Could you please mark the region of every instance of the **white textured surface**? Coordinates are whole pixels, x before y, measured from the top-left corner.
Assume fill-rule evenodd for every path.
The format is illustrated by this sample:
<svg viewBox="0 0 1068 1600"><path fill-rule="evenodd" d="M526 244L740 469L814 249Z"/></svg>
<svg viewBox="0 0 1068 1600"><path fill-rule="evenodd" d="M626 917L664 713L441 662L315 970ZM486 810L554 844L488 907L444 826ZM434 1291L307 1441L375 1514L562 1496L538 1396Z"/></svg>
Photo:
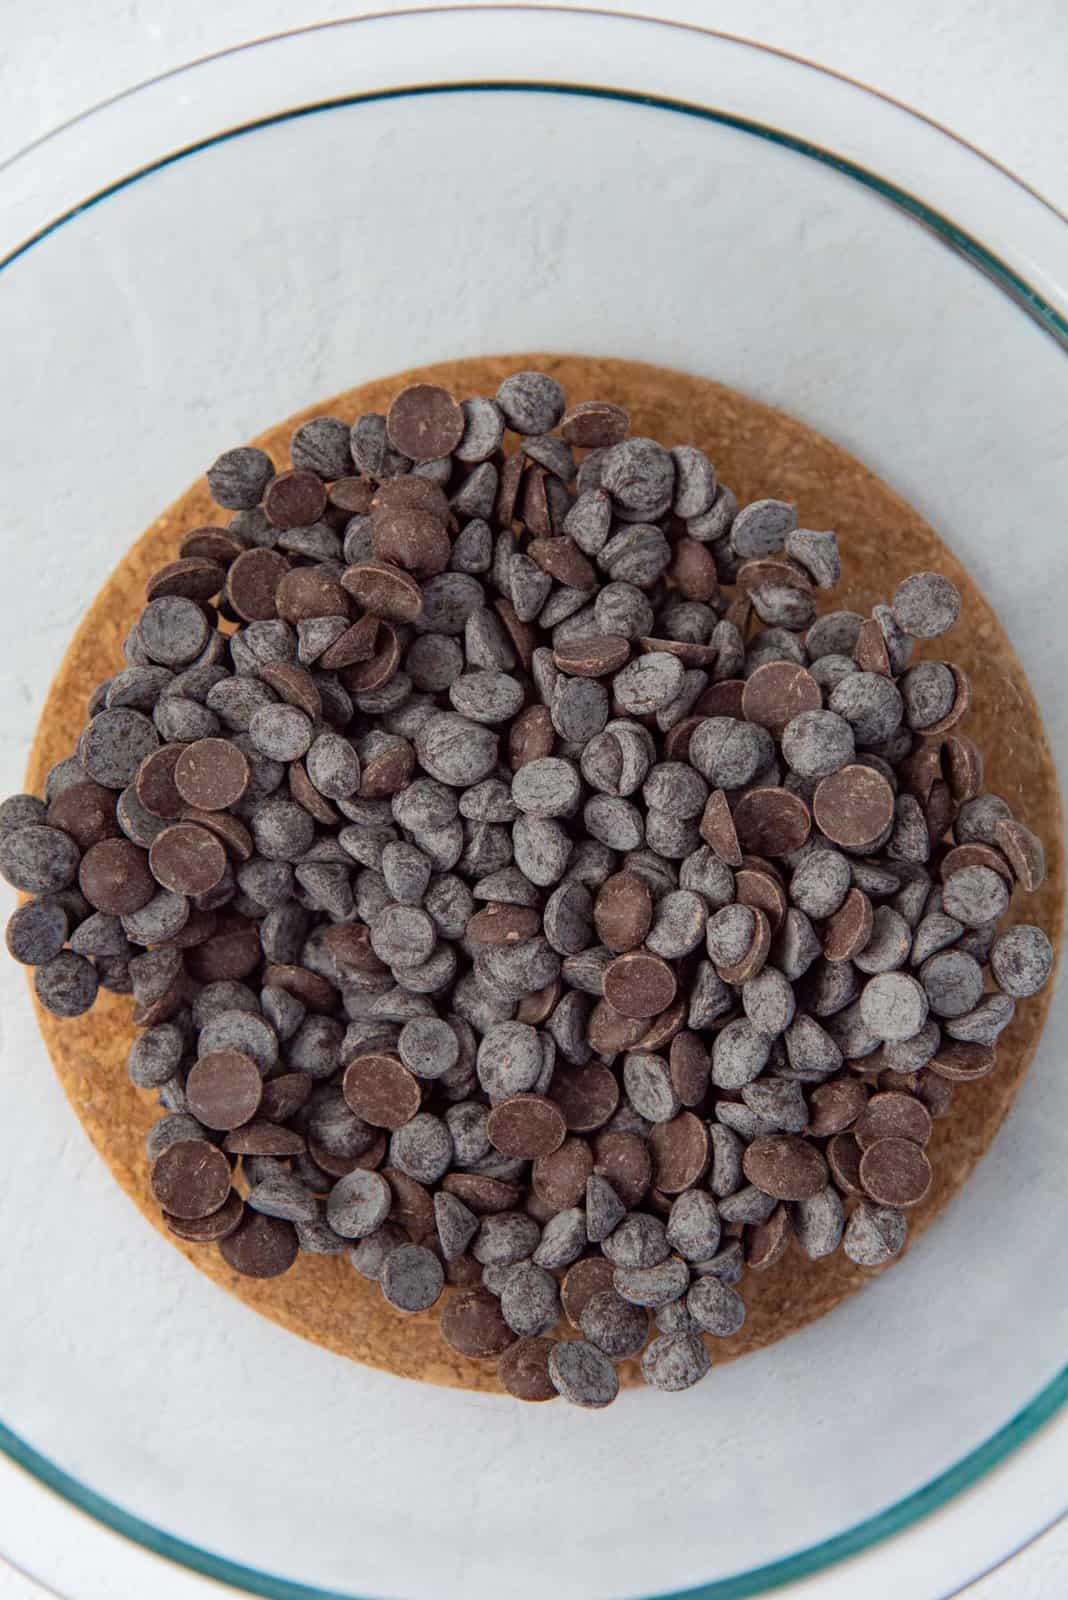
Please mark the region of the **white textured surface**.
<svg viewBox="0 0 1068 1600"><path fill-rule="evenodd" d="M721 0L714 4L688 4L686 0L647 0L641 9L661 15L684 17L758 38L836 67L920 107L1001 159L1060 205L1068 207L1068 127L1060 111L1064 60L1052 43L1062 37L1060 0L1031 0L1023 11L1002 0L947 0L934 16L922 0L898 0L894 6L857 8L842 0ZM346 0L217 0L211 8L174 7L165 0L98 0L92 9L80 13L61 0L42 0L5 17L8 44L0 61L0 158L89 103L190 57L277 29L348 13ZM1043 1600L1061 1592L1068 1559L1068 1531L1048 1535L1031 1550L969 1591L970 1600ZM43 1592L13 1572L0 1570L1 1600L38 1600ZM919 1574L909 1595L928 1600ZM78 1524L71 1519L71 1539L76 1541ZM5 1514L0 1502L0 1539ZM400 9L382 2L377 9Z"/></svg>

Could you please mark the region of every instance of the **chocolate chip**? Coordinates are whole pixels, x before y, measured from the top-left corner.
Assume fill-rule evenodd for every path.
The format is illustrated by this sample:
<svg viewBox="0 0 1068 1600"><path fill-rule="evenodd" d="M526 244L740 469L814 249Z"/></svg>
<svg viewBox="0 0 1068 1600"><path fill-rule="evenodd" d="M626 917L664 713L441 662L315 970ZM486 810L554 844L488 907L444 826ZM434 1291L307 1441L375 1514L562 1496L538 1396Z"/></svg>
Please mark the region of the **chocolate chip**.
<svg viewBox="0 0 1068 1600"><path fill-rule="evenodd" d="M544 1337L527 1337L519 1339L499 1356L497 1366L497 1374L505 1390L514 1397L523 1401L540 1402L556 1398L557 1392L549 1373L549 1358L556 1342Z"/></svg>
<svg viewBox="0 0 1068 1600"><path fill-rule="evenodd" d="M790 661L772 661L758 667L747 679L742 695L742 713L746 721L760 725L785 742L784 730L803 714L814 716L822 713L822 695L819 685L804 668Z"/></svg>
<svg viewBox="0 0 1068 1600"><path fill-rule="evenodd" d="M881 1139L907 1139L922 1147L928 1143L932 1129L931 1115L922 1102L910 1094L891 1091L873 1095L854 1127L855 1138L863 1151Z"/></svg>
<svg viewBox="0 0 1068 1600"><path fill-rule="evenodd" d="M90 960L69 950L61 952L35 969L34 986L37 999L46 1010L59 1017L72 1017L84 1014L95 1002L101 975Z"/></svg>
<svg viewBox="0 0 1068 1600"><path fill-rule="evenodd" d="M455 1172L447 1173L441 1184L445 1191L458 1197L480 1216L510 1209L517 1205L521 1197L519 1189L514 1184L482 1174Z"/></svg>
<svg viewBox="0 0 1068 1600"><path fill-rule="evenodd" d="M84 851L102 839L115 836L120 832L116 816L116 797L114 792L92 782L71 785L48 806L47 825L66 833Z"/></svg>
<svg viewBox="0 0 1068 1600"><path fill-rule="evenodd" d="M587 1341L605 1354L612 1361L621 1361L637 1355L645 1344L649 1329L648 1313L643 1308L635 1306L622 1299L614 1290L609 1289L593 1295L587 1302L579 1320L580 1331Z"/></svg>
<svg viewBox="0 0 1068 1600"><path fill-rule="evenodd" d="M844 1078L821 1084L812 1090L809 1099L809 1133L815 1137L826 1137L843 1132L854 1124L863 1112L868 1098L866 1087L854 1078Z"/></svg>
<svg viewBox="0 0 1068 1600"><path fill-rule="evenodd" d="M914 978L901 972L888 972L870 978L861 994L860 1010L864 1023L878 1039L889 1041L910 1039L920 1031L927 1019L928 997L923 986Z"/></svg>
<svg viewBox="0 0 1068 1600"><path fill-rule="evenodd" d="M346 1238L361 1239L375 1232L388 1217L392 1204L392 1194L389 1184L380 1173L358 1167L337 1180L327 1198L327 1220L335 1232Z"/></svg>
<svg viewBox="0 0 1068 1600"><path fill-rule="evenodd" d="M274 618L277 614L275 598L278 585L290 570L289 563L283 555L268 549L253 549L245 552L234 561L228 572L227 589L230 602L235 612L247 623Z"/></svg>
<svg viewBox="0 0 1068 1600"><path fill-rule="evenodd" d="M259 1109L260 1115L270 1121L287 1122L305 1105L312 1090L312 1080L303 1072L284 1073L264 1084Z"/></svg>
<svg viewBox="0 0 1068 1600"><path fill-rule="evenodd" d="M708 1373L711 1364L707 1349L699 1336L692 1333L663 1334L650 1343L643 1354L641 1364L643 1377L652 1387L668 1392L678 1392L692 1386Z"/></svg>
<svg viewBox="0 0 1068 1600"><path fill-rule="evenodd" d="M619 1387L617 1375L610 1359L594 1345L582 1339L556 1342L549 1356L548 1367L550 1377L558 1392L571 1403L586 1408L601 1408L611 1403L617 1396Z"/></svg>
<svg viewBox="0 0 1068 1600"><path fill-rule="evenodd" d="M440 1330L445 1342L460 1354L477 1359L500 1355L515 1343L515 1335L504 1320L498 1301L483 1288L463 1289L447 1301L441 1317Z"/></svg>
<svg viewBox="0 0 1068 1600"><path fill-rule="evenodd" d="M929 1062L930 1071L940 1078L944 1078L951 1082L968 1082L988 1075L997 1063L993 1046L977 1043L952 1041L941 1043Z"/></svg>
<svg viewBox="0 0 1068 1600"><path fill-rule="evenodd" d="M983 993L983 973L979 963L962 949L950 949L939 952L925 960L919 970L919 977L929 1006L937 1016L951 1018L965 1015L977 1005Z"/></svg>
<svg viewBox="0 0 1068 1600"><path fill-rule="evenodd" d="M259 1108L263 1091L263 1082L260 1069L255 1060L238 1050L220 1049L203 1053L190 1070L185 1086L190 1110L205 1127L217 1130L229 1130L240 1126L254 1117Z"/></svg>
<svg viewBox="0 0 1068 1600"><path fill-rule="evenodd" d="M597 678L617 673L628 661L630 654L630 642L620 634L596 635L563 641L553 650L553 662L560 671L577 676Z"/></svg>
<svg viewBox="0 0 1068 1600"><path fill-rule="evenodd" d="M1052 970L1054 957L1049 939L1040 928L1030 925L1020 925L1004 932L995 940L990 953L991 969L996 980L1006 994L1016 999L1026 998L1036 993L1044 986Z"/></svg>
<svg viewBox="0 0 1068 1600"><path fill-rule="evenodd" d="M841 1199L834 1188L829 1185L817 1194L794 1204L791 1208L794 1235L806 1256L813 1260L822 1259L834 1253L841 1242L845 1224L845 1214Z"/></svg>
<svg viewBox="0 0 1068 1600"><path fill-rule="evenodd" d="M258 1065L261 1074L267 1075L277 1066L279 1058L278 1039L270 1025L258 1014L258 1008L241 1009L233 1002L238 998L228 993L234 985L217 985L218 1001L205 1021L203 1009L199 1011L196 1020L199 1026L198 1046L202 1055L216 1051L237 1051L250 1058ZM198 997L198 1007L203 1005L206 991Z"/></svg>
<svg viewBox="0 0 1068 1600"><path fill-rule="evenodd" d="M960 595L954 585L939 573L923 572L911 576L898 585L893 597L892 608L895 619L906 633L918 638L933 638L949 630L956 623L960 608Z"/></svg>
<svg viewBox="0 0 1068 1600"><path fill-rule="evenodd" d="M205 895L222 880L227 867L226 852L220 840L207 830L192 823L181 822L165 829L154 841L149 852L149 864L152 875L161 886L180 894Z"/></svg>
<svg viewBox="0 0 1068 1600"><path fill-rule="evenodd" d="M768 764L775 748L768 732L757 725L738 721L732 717L714 716L705 719L694 732L690 744L690 761L713 787L726 789L739 788L751 782L760 770Z"/></svg>
<svg viewBox="0 0 1068 1600"><path fill-rule="evenodd" d="M757 1077L766 1065L771 1050L771 1039L757 1030L747 1018L738 1018L727 1023L715 1037L712 1050L712 1081L720 1088L730 1090L739 1089Z"/></svg>
<svg viewBox="0 0 1068 1600"><path fill-rule="evenodd" d="M745 1304L737 1291L713 1275L704 1275L697 1278L689 1290L686 1300L687 1309L696 1326L706 1333L723 1338L731 1337L740 1331L745 1321Z"/></svg>
<svg viewBox="0 0 1068 1600"><path fill-rule="evenodd" d="M618 954L635 949L644 940L652 922L652 896L648 884L634 872L624 871L610 877L599 890L594 905L594 920L599 937L608 949Z"/></svg>
<svg viewBox="0 0 1068 1600"><path fill-rule="evenodd" d="M679 1194L698 1183L708 1166L710 1158L709 1136L705 1124L690 1111L683 1111L677 1115L654 1126L648 1138L653 1162L653 1180L657 1188L667 1194Z"/></svg>
<svg viewBox="0 0 1068 1600"><path fill-rule="evenodd" d="M372 551L378 559L422 576L431 576L442 572L448 564L451 548L444 520L433 512L409 504L375 512L372 525Z"/></svg>
<svg viewBox="0 0 1068 1600"><path fill-rule="evenodd" d="M212 738L198 741L184 748L179 754L174 769L174 785L185 804L207 811L222 811L237 803L244 794L249 782L249 768L247 759L237 747L224 739ZM143 793L140 798L146 803Z"/></svg>
<svg viewBox="0 0 1068 1600"><path fill-rule="evenodd" d="M434 1197L434 1212L437 1235L445 1260L451 1262L463 1254L479 1229L478 1217L455 1196L440 1190Z"/></svg>
<svg viewBox="0 0 1068 1600"><path fill-rule="evenodd" d="M743 850L768 857L786 856L801 848L808 836L812 824L809 809L801 797L781 788L770 787L752 790L741 797L735 808L733 817L737 840Z"/></svg>
<svg viewBox="0 0 1068 1600"><path fill-rule="evenodd" d="M553 1102L536 1095L527 1094L516 1096L498 1103L491 1111L487 1123L487 1133L494 1147L506 1155L528 1160L550 1155L563 1144L568 1129L563 1114Z"/></svg>
<svg viewBox="0 0 1068 1600"><path fill-rule="evenodd" d="M843 718L852 726L856 744L860 747L870 747L883 744L897 732L903 717L903 704L901 694L894 682L878 673L857 671L843 678L829 695L829 711Z"/></svg>
<svg viewBox="0 0 1068 1600"><path fill-rule="evenodd" d="M168 1146L153 1162L151 1180L153 1195L164 1210L181 1219L195 1219L207 1216L221 1207L230 1192L230 1167L224 1154L205 1140L182 1140Z"/></svg>
<svg viewBox="0 0 1068 1600"><path fill-rule="evenodd" d="M175 777L178 761L189 746L182 744L167 744L146 757L140 764L134 785L136 796L142 807L154 817L163 820L174 820L182 816L185 803L176 785Z"/></svg>
<svg viewBox="0 0 1068 1600"><path fill-rule="evenodd" d="M90 848L82 859L79 871L79 885L86 898L95 909L110 915L120 916L135 912L146 906L156 892L156 885L145 852L126 839L104 839Z"/></svg>
<svg viewBox="0 0 1068 1600"><path fill-rule="evenodd" d="M512 1331L523 1337L543 1335L554 1327L559 1318L560 1308L558 1285L551 1273L531 1261L522 1261L509 1270L500 1298L502 1314Z"/></svg>
<svg viewBox="0 0 1068 1600"><path fill-rule="evenodd" d="M264 494L263 507L269 522L275 527L284 529L310 526L322 516L327 504L326 490L316 471L300 467L275 476Z"/></svg>
<svg viewBox="0 0 1068 1600"><path fill-rule="evenodd" d="M605 1124L615 1111L619 1100L619 1086L614 1074L607 1068L597 1063L587 1065L558 1065L554 1072L549 1093L551 1098L562 1112L568 1132L591 1132Z"/></svg>
<svg viewBox="0 0 1068 1600"><path fill-rule="evenodd" d="M86 775L106 788L121 789L133 782L142 761L159 747L159 737L151 721L140 712L127 708L100 711L87 726L79 742L78 757Z"/></svg>
<svg viewBox="0 0 1068 1600"><path fill-rule="evenodd" d="M853 1132L844 1131L832 1136L826 1148L826 1157L830 1172L839 1190L845 1195L860 1195L864 1193L860 1180L859 1167L862 1152Z"/></svg>
<svg viewBox="0 0 1068 1600"><path fill-rule="evenodd" d="M689 1269L679 1257L671 1256L658 1264L647 1266L617 1266L613 1278L613 1285L617 1293L634 1305L655 1308L672 1302L685 1293L689 1282Z"/></svg>
<svg viewBox="0 0 1068 1600"><path fill-rule="evenodd" d="M69 921L67 911L58 900L46 898L30 902L18 908L9 919L6 930L7 949L14 959L24 964L38 966L48 962L60 954L67 939Z"/></svg>
<svg viewBox="0 0 1068 1600"><path fill-rule="evenodd" d="M909 1138L887 1137L863 1146L859 1167L860 1183L867 1194L875 1203L901 1208L918 1204L929 1191L932 1176L930 1164L922 1149Z"/></svg>
<svg viewBox="0 0 1068 1600"><path fill-rule="evenodd" d="M817 1192L827 1181L826 1163L818 1148L800 1137L787 1135L758 1138L746 1149L743 1159L743 1169L748 1179L765 1193L781 1200L802 1200Z"/></svg>
<svg viewBox="0 0 1068 1600"><path fill-rule="evenodd" d="M852 1213L846 1226L843 1242L844 1253L858 1265L869 1267L882 1266L903 1248L907 1232L907 1221L898 1208L873 1204L863 1201Z"/></svg>
<svg viewBox="0 0 1068 1600"><path fill-rule="evenodd" d="M652 1158L645 1140L632 1132L606 1130L595 1135L592 1152L594 1171L610 1183L625 1206L630 1208L638 1205L652 1183Z"/></svg>
<svg viewBox="0 0 1068 1600"><path fill-rule="evenodd" d="M209 490L218 504L228 509L236 510L257 506L274 473L273 463L265 452L255 447L244 446L226 451L216 459L206 474Z"/></svg>
<svg viewBox="0 0 1068 1600"><path fill-rule="evenodd" d="M342 1086L346 1102L354 1113L372 1126L393 1130L401 1128L415 1117L420 1108L422 1098L417 1080L396 1058L385 1054L370 1054L358 1057L346 1066Z"/></svg>
<svg viewBox="0 0 1068 1600"><path fill-rule="evenodd" d="M221 1240L219 1245L220 1253L228 1265L241 1275L256 1278L272 1278L288 1270L297 1257L299 1246L296 1230L290 1222L248 1210L236 1231Z"/></svg>
<svg viewBox="0 0 1068 1600"><path fill-rule="evenodd" d="M202 607L191 600L178 595L165 595L149 602L142 613L138 626L140 641L149 658L156 663L175 669L189 665L201 654L209 640L209 624Z"/></svg>
<svg viewBox="0 0 1068 1600"><path fill-rule="evenodd" d="M894 793L887 779L869 767L851 764L820 781L813 798L813 815L817 825L826 838L847 849L863 852L874 848L892 825L894 814Z"/></svg>
<svg viewBox="0 0 1068 1600"><path fill-rule="evenodd" d="M984 865L962 867L945 879L942 896L943 911L969 928L997 921L1008 907L1010 890L999 873Z"/></svg>
<svg viewBox="0 0 1068 1600"><path fill-rule="evenodd" d="M668 1121L679 1109L671 1083L667 1063L659 1056L631 1052L624 1060L623 1079L629 1103L636 1112L650 1122Z"/></svg>
<svg viewBox="0 0 1068 1600"><path fill-rule="evenodd" d="M183 1219L164 1211L163 1219L169 1231L176 1237L191 1243L204 1243L219 1242L234 1233L240 1225L245 1214L245 1205L236 1190L232 1190L220 1208L207 1217L192 1219Z"/></svg>
<svg viewBox="0 0 1068 1600"><path fill-rule="evenodd" d="M671 967L660 957L644 950L632 950L616 956L605 970L604 979L605 998L621 1016L633 1018L651 1018L670 1006L676 992L676 979Z"/></svg>
<svg viewBox="0 0 1068 1600"><path fill-rule="evenodd" d="M629 429L629 415L623 407L612 403L594 400L579 403L569 408L560 419L560 434L570 444L587 449L606 449L625 438Z"/></svg>
<svg viewBox="0 0 1068 1600"><path fill-rule="evenodd" d="M11 885L24 892L39 894L62 890L70 884L79 870L79 850L73 839L59 829L34 823L29 823L9 829L0 836L0 870Z"/></svg>
<svg viewBox="0 0 1068 1600"><path fill-rule="evenodd" d="M529 370L515 373L504 380L497 392L496 401L510 429L524 435L537 435L549 433L564 415L565 397L559 383L549 375Z"/></svg>
<svg viewBox="0 0 1068 1600"><path fill-rule="evenodd" d="M447 1171L453 1154L451 1137L445 1124L431 1113L419 1112L394 1132L390 1141L390 1163L406 1176L424 1184L437 1183Z"/></svg>
<svg viewBox="0 0 1068 1600"><path fill-rule="evenodd" d="M387 432L390 443L395 450L415 461L430 461L451 455L465 433L465 419L461 408L446 390L429 384L414 384L404 389L395 398L387 415Z"/></svg>
<svg viewBox="0 0 1068 1600"><path fill-rule="evenodd" d="M1015 1002L1007 995L994 993L985 997L983 1001L972 1010L957 1018L948 1020L945 1025L947 1033L954 1039L989 1045L995 1043L1000 1034L1013 1018L1015 1011Z"/></svg>
<svg viewBox="0 0 1068 1600"><path fill-rule="evenodd" d="M239 979L249 974L257 966L262 953L258 931L255 925L238 920L223 927L188 953L186 958L189 974L200 982L210 982L223 979Z"/></svg>
<svg viewBox="0 0 1068 1600"><path fill-rule="evenodd" d="M179 562L172 565L183 566L186 560L204 561L225 569L241 553L245 546L241 538L225 528L209 525L192 530L183 537L179 547Z"/></svg>
<svg viewBox="0 0 1068 1600"><path fill-rule="evenodd" d="M785 1253L792 1233L790 1213L785 1206L780 1204L766 1222L753 1228L748 1236L746 1246L746 1264L750 1271L765 1271L777 1263Z"/></svg>
<svg viewBox="0 0 1068 1600"><path fill-rule="evenodd" d="M827 777L854 761L855 743L853 730L849 722L832 712L817 709L803 712L791 720L781 734L783 756L793 772L804 779L818 779Z"/></svg>
<svg viewBox="0 0 1068 1600"><path fill-rule="evenodd" d="M666 893L657 903L654 925L648 934L646 942L648 949L668 960L677 960L688 954L700 944L705 935L707 922L707 906L701 896L690 890L679 890Z"/></svg>
<svg viewBox="0 0 1068 1600"><path fill-rule="evenodd" d="M251 1209L266 1215L310 1227L317 1225L328 1226L321 1223L318 1201L315 1194L297 1177L283 1170L250 1177L250 1185L246 1202ZM272 1162L272 1158L249 1157L245 1170L259 1162Z"/></svg>
<svg viewBox="0 0 1068 1600"><path fill-rule="evenodd" d="M844 962L861 953L870 942L874 924L873 912L870 900L861 890L854 888L849 890L842 905L826 922L823 948L826 959L831 962Z"/></svg>
<svg viewBox="0 0 1068 1600"><path fill-rule="evenodd" d="M592 1169L593 1159L586 1141L576 1137L568 1137L554 1152L537 1158L533 1166L532 1180L535 1191L545 1202L556 1210L564 1210L579 1203L584 1198L586 1181Z"/></svg>

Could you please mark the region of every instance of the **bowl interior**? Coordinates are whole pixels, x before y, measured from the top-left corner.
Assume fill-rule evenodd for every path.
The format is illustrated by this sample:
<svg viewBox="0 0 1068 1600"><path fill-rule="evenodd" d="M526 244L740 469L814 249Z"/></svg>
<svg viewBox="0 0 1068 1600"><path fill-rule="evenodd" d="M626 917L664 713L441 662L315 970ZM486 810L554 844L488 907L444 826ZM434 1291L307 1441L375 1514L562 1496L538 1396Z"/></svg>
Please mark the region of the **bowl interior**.
<svg viewBox="0 0 1068 1600"><path fill-rule="evenodd" d="M0 408L6 451L6 581L0 593L0 762L5 793L17 788L47 679L84 607L131 540L223 446L362 378L443 356L538 346L628 356L712 376L802 416L875 468L941 532L994 603L1019 649L1058 753L1068 737L1060 634L1066 562L1058 521L1068 474L1059 424L1068 403L1068 367L1057 344L991 279L871 186L777 140L668 106L541 88L452 88L335 105L209 144L123 187L52 232L0 273L0 318L9 365ZM87 1145L51 1073L17 970L0 972L1 1169L20 1216L7 1250L10 1311L1 1330L5 1422L63 1469L148 1522L248 1567L343 1595L491 1593L585 1595L655 1594L755 1570L862 1523L961 1461L1055 1380L1065 1349L1060 1131L1068 1105L1063 994L1016 1108L974 1180L898 1270L797 1338L729 1368L682 1400L641 1391L599 1418L404 1384L295 1341L184 1267L139 1220Z"/></svg>

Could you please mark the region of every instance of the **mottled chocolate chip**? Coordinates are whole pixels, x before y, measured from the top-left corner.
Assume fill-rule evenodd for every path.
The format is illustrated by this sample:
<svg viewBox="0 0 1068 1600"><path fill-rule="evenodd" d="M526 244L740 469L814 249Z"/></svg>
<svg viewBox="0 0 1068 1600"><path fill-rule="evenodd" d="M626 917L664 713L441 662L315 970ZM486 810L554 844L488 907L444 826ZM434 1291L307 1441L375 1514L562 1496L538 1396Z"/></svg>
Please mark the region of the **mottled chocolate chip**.
<svg viewBox="0 0 1068 1600"><path fill-rule="evenodd" d="M259 1108L263 1090L263 1082L259 1066L253 1058L238 1050L218 1049L201 1055L190 1071L185 1086L190 1110L205 1127L217 1130L231 1130L250 1120Z"/></svg>
<svg viewBox="0 0 1068 1600"><path fill-rule="evenodd" d="M496 402L509 428L518 433L526 435L537 435L549 433L563 417L566 402L562 387L551 376L535 371L525 370L513 374L503 381L496 394Z"/></svg>
<svg viewBox="0 0 1068 1600"><path fill-rule="evenodd" d="M901 1211L896 1208L862 1201L851 1214L845 1229L843 1247L846 1255L858 1265L869 1267L882 1266L903 1249L907 1232L907 1222Z"/></svg>
<svg viewBox="0 0 1068 1600"><path fill-rule="evenodd" d="M833 1254L841 1242L845 1225L845 1212L840 1196L831 1184L818 1193L792 1205L791 1212L794 1236L806 1256L813 1260L823 1259Z"/></svg>
<svg viewBox="0 0 1068 1600"><path fill-rule="evenodd" d="M548 1359L549 1375L558 1393L571 1403L584 1408L602 1408L616 1399L619 1388L618 1377L609 1357L594 1345L583 1339L556 1341Z"/></svg>
<svg viewBox="0 0 1068 1600"><path fill-rule="evenodd" d="M1005 993L1015 999L1025 999L1038 992L1044 985L1052 972L1054 957L1051 944L1045 933L1037 926L1022 924L1008 930L996 938L990 952L991 969L996 980Z"/></svg>
<svg viewBox="0 0 1068 1600"><path fill-rule="evenodd" d="M956 622L960 609L960 596L955 586L939 573L922 572L913 575L898 585L893 597L892 608L895 619L905 632L916 638L933 638L949 630Z"/></svg>

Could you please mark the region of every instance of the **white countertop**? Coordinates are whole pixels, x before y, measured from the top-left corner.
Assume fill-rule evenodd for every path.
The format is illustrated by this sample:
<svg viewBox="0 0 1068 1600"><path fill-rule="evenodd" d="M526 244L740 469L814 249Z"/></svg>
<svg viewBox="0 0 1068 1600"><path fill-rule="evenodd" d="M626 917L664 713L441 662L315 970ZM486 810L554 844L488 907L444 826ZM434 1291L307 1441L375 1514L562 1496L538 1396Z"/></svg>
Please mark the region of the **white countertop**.
<svg viewBox="0 0 1068 1600"><path fill-rule="evenodd" d="M1064 114L1064 0L944 0L894 0L892 5L857 4L855 0L636 0L607 7L687 20L759 40L834 68L918 108L986 151L1068 213L1068 119ZM359 0L215 0L211 6L176 6L172 0L96 0L92 7L76 8L67 0L37 0L35 5L4 8L6 46L0 57L0 161L49 129L103 98L182 62L265 34L351 14ZM1064 1522L966 1591L969 1600L1051 1600L1068 1589L1068 1522ZM0 1561L0 1600L42 1600L47 1592ZM224 1593L217 1586L188 1580L189 1597ZM907 1600L935 1600L915 1577ZM83 1537L82 1523L72 1515L69 1524L73 1552ZM365 10L405 10L399 0L377 0ZM3 1542L4 1496L0 1486L0 1546Z"/></svg>

